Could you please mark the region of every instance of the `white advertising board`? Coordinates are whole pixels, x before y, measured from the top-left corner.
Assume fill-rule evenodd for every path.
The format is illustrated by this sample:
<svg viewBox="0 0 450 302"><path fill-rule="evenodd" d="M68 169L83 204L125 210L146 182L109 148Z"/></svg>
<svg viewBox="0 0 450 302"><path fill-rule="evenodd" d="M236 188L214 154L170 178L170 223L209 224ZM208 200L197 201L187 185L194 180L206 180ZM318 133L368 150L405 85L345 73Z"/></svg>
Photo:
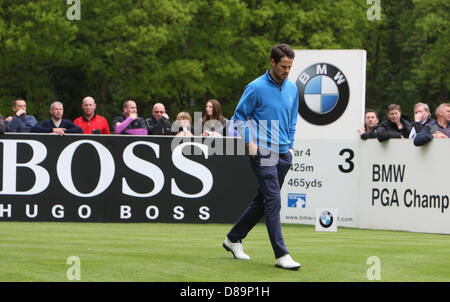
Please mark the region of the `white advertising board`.
<svg viewBox="0 0 450 302"><path fill-rule="evenodd" d="M359 154L358 150L359 140L319 140L295 140L294 151L291 170L286 175L281 192L281 221L285 223L315 224L316 216L316 208L337 208L339 215L337 219L338 226L357 227L357 215L359 184Z"/></svg>
<svg viewBox="0 0 450 302"><path fill-rule="evenodd" d="M423 147L415 147L410 139L397 139L382 143L375 140L362 141L360 146L361 156L360 177L361 175L359 206L359 227L367 228L450 234L450 207L449 203L450 189L450 139L436 139Z"/></svg>
<svg viewBox="0 0 450 302"><path fill-rule="evenodd" d="M297 123L294 148L293 165L286 177L281 192L282 203L281 216L282 222L291 223L315 224L315 208L335 208L339 209L338 225L357 227L357 208L359 184L359 166L358 157L359 135L357 131L361 126L363 122L365 103L365 88L366 54L365 50L295 50L295 58L289 79L297 85L299 92L299 118Z"/></svg>
<svg viewBox="0 0 450 302"><path fill-rule="evenodd" d="M366 55L366 50L295 50L295 57L289 77L297 86L299 90L299 119L297 124L296 139L352 139L359 138L357 130L363 122L365 103Z"/></svg>
<svg viewBox="0 0 450 302"><path fill-rule="evenodd" d="M289 79L295 83L299 90L299 119L297 124L294 148L293 164L285 179L281 192L281 219L282 223L316 224L316 208L334 208L338 210L337 226L396 230L450 234L450 211L449 207L450 183L450 140L434 140L425 146L415 147L410 139L394 139L381 143L376 139L365 141L361 140L357 131L364 122L365 98L365 76L366 54L365 50L296 50L296 55Z"/></svg>

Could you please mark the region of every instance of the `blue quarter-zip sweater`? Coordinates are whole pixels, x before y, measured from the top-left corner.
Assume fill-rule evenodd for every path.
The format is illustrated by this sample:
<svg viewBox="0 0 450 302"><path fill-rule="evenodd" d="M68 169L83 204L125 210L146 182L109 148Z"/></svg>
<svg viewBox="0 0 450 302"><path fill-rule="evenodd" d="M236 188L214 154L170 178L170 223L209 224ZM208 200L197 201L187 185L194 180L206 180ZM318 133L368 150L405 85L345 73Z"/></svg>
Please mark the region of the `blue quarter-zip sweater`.
<svg viewBox="0 0 450 302"><path fill-rule="evenodd" d="M266 73L247 85L234 113L234 121L240 135L245 138L246 143L252 141L261 147L268 148L274 152L279 153L287 153L289 148L293 148L295 131L297 121L298 103L298 91L296 85L288 79L284 80L281 85L274 81L267 70Z"/></svg>

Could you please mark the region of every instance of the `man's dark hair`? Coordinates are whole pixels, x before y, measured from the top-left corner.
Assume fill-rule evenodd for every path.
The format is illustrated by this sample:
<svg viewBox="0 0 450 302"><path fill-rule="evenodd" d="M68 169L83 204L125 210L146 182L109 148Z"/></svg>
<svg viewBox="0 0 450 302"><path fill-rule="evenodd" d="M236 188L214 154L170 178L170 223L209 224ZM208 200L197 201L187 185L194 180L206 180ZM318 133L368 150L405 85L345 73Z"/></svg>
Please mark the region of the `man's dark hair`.
<svg viewBox="0 0 450 302"><path fill-rule="evenodd" d="M275 59L275 63L281 62L280 61L283 57L287 57L290 59L294 59L295 55L295 53L289 45L285 44L277 44L272 47L271 54L271 59Z"/></svg>
<svg viewBox="0 0 450 302"><path fill-rule="evenodd" d="M370 109L366 110L365 114L370 113L368 112L373 112L376 116L376 118L379 118L377 111L376 111L373 109Z"/></svg>

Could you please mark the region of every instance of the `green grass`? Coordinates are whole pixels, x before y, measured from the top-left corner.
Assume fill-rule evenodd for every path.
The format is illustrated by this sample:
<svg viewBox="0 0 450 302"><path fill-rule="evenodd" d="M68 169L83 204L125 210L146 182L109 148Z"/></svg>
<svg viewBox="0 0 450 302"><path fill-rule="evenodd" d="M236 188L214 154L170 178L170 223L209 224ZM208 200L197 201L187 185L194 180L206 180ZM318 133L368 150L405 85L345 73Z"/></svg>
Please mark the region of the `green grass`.
<svg viewBox="0 0 450 302"><path fill-rule="evenodd" d="M222 243L231 225L225 224L171 224L153 223L143 224L83 223L34 223L0 222L0 282L57 281L67 281L66 272L70 266L66 263L68 256L78 256L81 262L81 281L109 281L207 282L211 281L226 282L234 281L251 282L267 281L273 282L334 281L368 282L366 274L370 266L366 262L369 256L378 256L381 262L381 281L393 282L428 281L450 281L450 237L446 235L340 228L337 233L316 233L313 226L297 225L283 225L283 232L287 246L294 259L302 263L300 271L291 271L275 268L273 253L264 224L257 224L244 242L245 251L253 258L249 261L236 260L222 248Z"/></svg>

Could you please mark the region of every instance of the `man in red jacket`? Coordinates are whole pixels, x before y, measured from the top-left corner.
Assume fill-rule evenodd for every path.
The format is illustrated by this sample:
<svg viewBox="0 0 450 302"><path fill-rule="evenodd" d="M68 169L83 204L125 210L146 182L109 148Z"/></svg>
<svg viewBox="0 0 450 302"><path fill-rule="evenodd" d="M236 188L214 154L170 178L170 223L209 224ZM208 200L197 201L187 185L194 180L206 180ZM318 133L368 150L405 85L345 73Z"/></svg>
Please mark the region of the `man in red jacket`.
<svg viewBox="0 0 450 302"><path fill-rule="evenodd" d="M110 134L109 126L107 120L103 117L95 113L96 105L94 98L88 96L83 99L82 104L82 108L83 112L82 116L81 116L74 120L74 124L82 128L84 134Z"/></svg>

